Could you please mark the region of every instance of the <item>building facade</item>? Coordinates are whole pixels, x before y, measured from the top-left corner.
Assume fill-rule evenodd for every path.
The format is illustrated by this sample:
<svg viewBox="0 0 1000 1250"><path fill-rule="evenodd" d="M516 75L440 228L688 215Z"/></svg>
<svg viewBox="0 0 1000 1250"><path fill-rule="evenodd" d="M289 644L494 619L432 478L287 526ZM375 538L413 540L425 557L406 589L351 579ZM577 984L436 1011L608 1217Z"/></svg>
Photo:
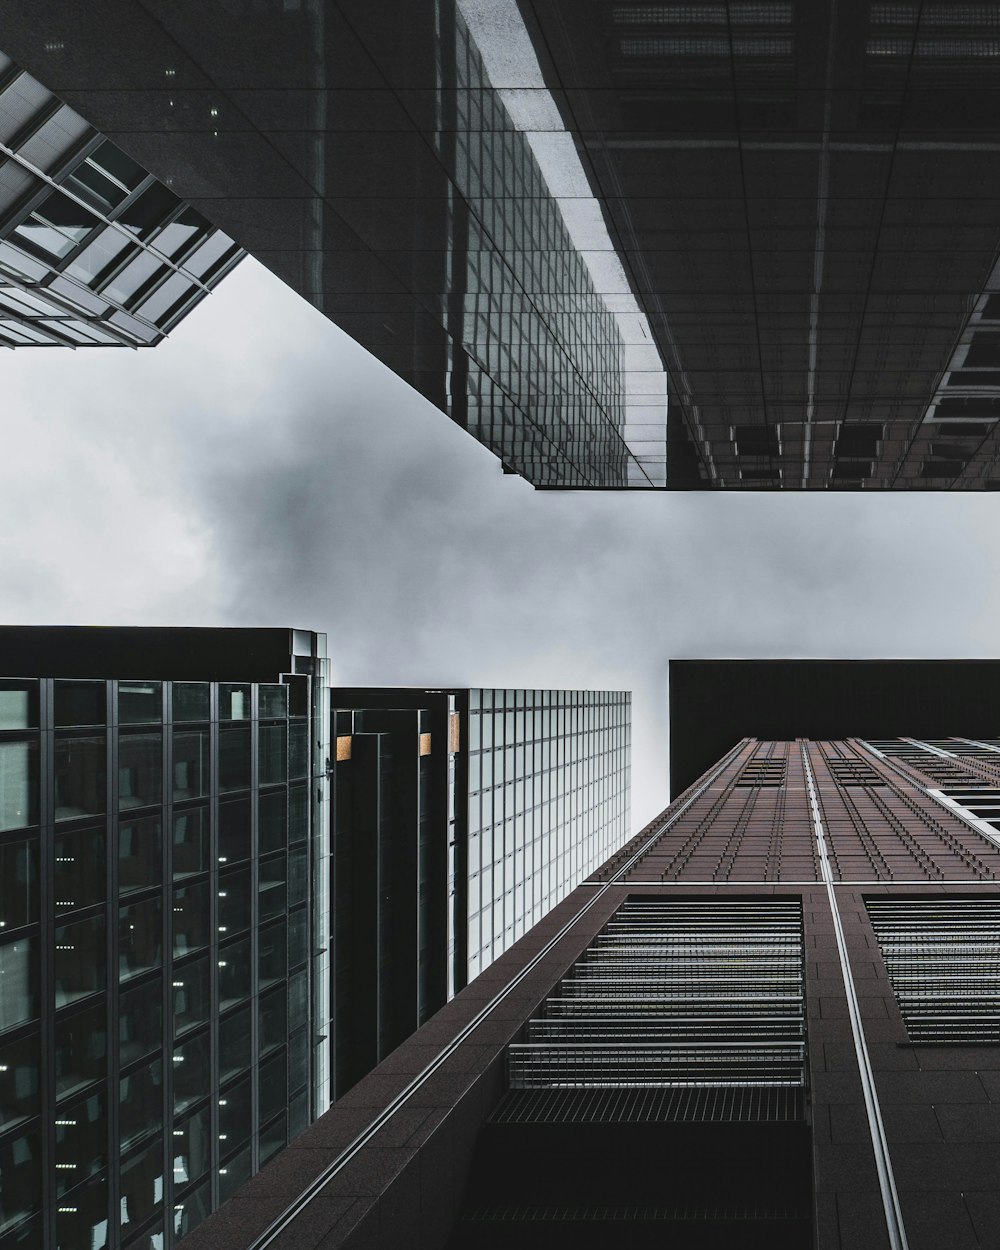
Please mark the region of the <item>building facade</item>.
<svg viewBox="0 0 1000 1250"><path fill-rule="evenodd" d="M243 258L244 252L229 238L0 51L0 346L147 346L157 344Z"/></svg>
<svg viewBox="0 0 1000 1250"><path fill-rule="evenodd" d="M174 1244L301 1131L328 1102L326 1033L326 913L324 812L325 638L304 631L90 630L2 630L5 678L0 689L0 1246L46 1250L161 1249Z"/></svg>
<svg viewBox="0 0 1000 1250"><path fill-rule="evenodd" d="M233 1199L227 1221L213 1219L191 1237L190 1250L285 1250L305 1228L326 1247L413 1244L444 1247L585 1246L814 1247L818 1250L976 1250L996 1244L1000 1099L1000 1027L996 942L1000 889L1000 739L859 739L780 741L743 739L410 1040L291 1147L281 1169L266 1169Z"/></svg>
<svg viewBox="0 0 1000 1250"><path fill-rule="evenodd" d="M334 1095L339 1097L514 943L629 837L630 696L627 692L476 689L441 690L335 689L332 695L336 742L332 784L333 968L332 988Z"/></svg>

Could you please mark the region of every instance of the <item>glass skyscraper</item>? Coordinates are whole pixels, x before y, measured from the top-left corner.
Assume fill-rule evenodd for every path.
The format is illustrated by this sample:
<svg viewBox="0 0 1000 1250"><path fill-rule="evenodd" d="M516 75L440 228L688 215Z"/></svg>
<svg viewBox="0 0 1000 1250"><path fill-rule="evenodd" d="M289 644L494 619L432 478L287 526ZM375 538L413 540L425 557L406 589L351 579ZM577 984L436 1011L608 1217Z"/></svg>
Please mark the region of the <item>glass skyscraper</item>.
<svg viewBox="0 0 1000 1250"><path fill-rule="evenodd" d="M146 346L158 343L245 255L231 239L94 129L83 118L0 52L0 346Z"/></svg>

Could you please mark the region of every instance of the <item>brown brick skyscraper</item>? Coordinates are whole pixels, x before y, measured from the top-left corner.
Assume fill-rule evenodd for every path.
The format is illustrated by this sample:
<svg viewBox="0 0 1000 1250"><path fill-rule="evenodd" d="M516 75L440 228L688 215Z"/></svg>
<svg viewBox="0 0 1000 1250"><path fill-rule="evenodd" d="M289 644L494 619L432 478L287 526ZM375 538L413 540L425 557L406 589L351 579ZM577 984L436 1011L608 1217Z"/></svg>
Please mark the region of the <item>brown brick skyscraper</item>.
<svg viewBox="0 0 1000 1250"><path fill-rule="evenodd" d="M186 1243L193 1247L390 1246L618 1246L968 1249L1000 1245L1000 838L1000 741L763 742L747 738L307 1132Z"/></svg>

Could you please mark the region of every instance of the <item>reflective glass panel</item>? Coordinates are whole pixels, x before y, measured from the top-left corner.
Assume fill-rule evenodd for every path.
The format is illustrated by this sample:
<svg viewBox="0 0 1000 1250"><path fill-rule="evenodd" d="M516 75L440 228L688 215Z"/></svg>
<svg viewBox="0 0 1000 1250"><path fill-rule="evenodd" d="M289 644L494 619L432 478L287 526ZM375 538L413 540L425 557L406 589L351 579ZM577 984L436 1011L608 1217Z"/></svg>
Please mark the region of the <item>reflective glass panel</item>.
<svg viewBox="0 0 1000 1250"><path fill-rule="evenodd" d="M182 1238L192 1231L207 1217L211 1210L211 1182L206 1182L179 1196L175 1195L173 1214L173 1228L175 1240Z"/></svg>
<svg viewBox="0 0 1000 1250"><path fill-rule="evenodd" d="M261 991L286 979L286 925L283 921L277 924L270 925L260 931L258 942L258 986Z"/></svg>
<svg viewBox="0 0 1000 1250"><path fill-rule="evenodd" d="M287 687L283 685L259 685L258 690L259 710L258 714L261 719L285 717L287 713Z"/></svg>
<svg viewBox="0 0 1000 1250"><path fill-rule="evenodd" d="M226 946L219 951L218 964L219 991L219 1010L223 1011L248 998L251 992L252 973L251 952L249 938Z"/></svg>
<svg viewBox="0 0 1000 1250"><path fill-rule="evenodd" d="M207 808L200 807L175 813L173 824L174 833L173 848L173 874L175 879L207 871L210 866L209 814Z"/></svg>
<svg viewBox="0 0 1000 1250"><path fill-rule="evenodd" d="M207 1030L200 1035L174 1048L173 1055L174 1107L176 1115L211 1092L212 1083L211 1076L209 1034Z"/></svg>
<svg viewBox="0 0 1000 1250"><path fill-rule="evenodd" d="M101 1079L105 1076L107 1040L105 1019L106 1009L104 1001L100 1000L83 1010L68 1016L57 1016L55 1027L55 1050L56 1090L58 1096L68 1095L93 1080Z"/></svg>
<svg viewBox="0 0 1000 1250"><path fill-rule="evenodd" d="M259 1119L264 1124L287 1107L287 1087L286 1083L287 1055L286 1050L282 1049L260 1065L258 1076Z"/></svg>
<svg viewBox="0 0 1000 1250"><path fill-rule="evenodd" d="M287 996L285 986L280 986L260 996L259 1000L258 1023L259 1052L261 1056L276 1047L284 1044L287 1034Z"/></svg>
<svg viewBox="0 0 1000 1250"><path fill-rule="evenodd" d="M221 791L234 791L248 788L250 784L250 748L251 742L249 728L226 728L219 731L219 787Z"/></svg>
<svg viewBox="0 0 1000 1250"><path fill-rule="evenodd" d="M177 722L210 720L210 687L208 683L174 682L173 687L173 720Z"/></svg>
<svg viewBox="0 0 1000 1250"><path fill-rule="evenodd" d="M208 955L174 966L171 979L173 993L174 1037L178 1037L185 1032L208 1022L210 1018L210 964Z"/></svg>
<svg viewBox="0 0 1000 1250"><path fill-rule="evenodd" d="M236 1192L249 1178L251 1174L252 1160L250 1145L246 1147L234 1156L224 1161L219 1170L219 1192L220 1202L224 1202Z"/></svg>
<svg viewBox="0 0 1000 1250"><path fill-rule="evenodd" d="M86 681L56 680L54 684L54 718L56 727L103 725L106 719L106 684L102 681Z"/></svg>
<svg viewBox="0 0 1000 1250"><path fill-rule="evenodd" d="M218 890L218 928L220 939L232 937L250 926L251 916L251 881L249 868L245 867L220 874Z"/></svg>
<svg viewBox="0 0 1000 1250"><path fill-rule="evenodd" d="M37 777L38 757L37 743L32 742L2 742L0 746L0 831L22 828L37 823L38 785Z"/></svg>
<svg viewBox="0 0 1000 1250"><path fill-rule="evenodd" d="M251 715L251 691L249 685L219 684L219 719L223 721L236 720L248 720Z"/></svg>
<svg viewBox="0 0 1000 1250"><path fill-rule="evenodd" d="M59 821L104 813L106 804L105 739L96 738L56 739L54 749L55 793L55 819Z"/></svg>
<svg viewBox="0 0 1000 1250"><path fill-rule="evenodd" d="M0 1235L8 1231L40 1209L41 1199L40 1143L37 1128L0 1140Z"/></svg>
<svg viewBox="0 0 1000 1250"><path fill-rule="evenodd" d="M36 1033L16 1041L0 1042L0 1131L4 1131L21 1121L28 1119L39 1113L39 1068L40 1062L39 1039Z"/></svg>
<svg viewBox="0 0 1000 1250"><path fill-rule="evenodd" d="M154 1141L121 1161L120 1200L121 1222L126 1238L130 1225L137 1226L148 1220L162 1203L164 1186L162 1145L161 1141Z"/></svg>
<svg viewBox="0 0 1000 1250"><path fill-rule="evenodd" d="M252 1125L252 1101L250 1080L248 1076L222 1092L219 1101L219 1126L220 1156L224 1156L243 1145L250 1137Z"/></svg>
<svg viewBox="0 0 1000 1250"><path fill-rule="evenodd" d="M260 855L285 847L287 833L287 792L282 788L261 794L258 803L258 847Z"/></svg>
<svg viewBox="0 0 1000 1250"><path fill-rule="evenodd" d="M56 1189L60 1195L107 1166L107 1125L105 1092L101 1090L78 1102L60 1106L55 1121Z"/></svg>
<svg viewBox="0 0 1000 1250"><path fill-rule="evenodd" d="M107 895L106 872L106 831L103 823L100 825L58 832L54 840L53 884L56 912L85 907L104 901Z"/></svg>
<svg viewBox="0 0 1000 1250"><path fill-rule="evenodd" d="M0 929L13 929L33 922L38 917L38 846L37 837L31 839L0 843Z"/></svg>
<svg viewBox="0 0 1000 1250"><path fill-rule="evenodd" d="M162 984L160 978L156 977L140 986L122 992L119 1001L119 1032L120 1064L125 1066L158 1049L162 1043Z"/></svg>
<svg viewBox="0 0 1000 1250"><path fill-rule="evenodd" d="M55 1006L59 1008L104 988L106 960L104 915L99 915L81 921L56 927L54 935L54 958Z"/></svg>
<svg viewBox="0 0 1000 1250"><path fill-rule="evenodd" d="M286 907L286 856L279 854L260 861L258 881L258 918L261 923L275 916L284 914Z"/></svg>
<svg viewBox="0 0 1000 1250"><path fill-rule="evenodd" d="M206 1106L184 1122L176 1126L172 1134L173 1176L175 1186L179 1188L200 1179L208 1173L211 1162L211 1123L210 1108Z"/></svg>
<svg viewBox="0 0 1000 1250"><path fill-rule="evenodd" d="M288 728L289 732L288 741L288 773L290 778L297 778L304 777L308 774L309 766L309 748L308 727L305 721L290 721Z"/></svg>
<svg viewBox="0 0 1000 1250"><path fill-rule="evenodd" d="M175 732L173 736L173 796L175 801L201 797L208 793L210 781L209 748L209 734L207 730Z"/></svg>
<svg viewBox="0 0 1000 1250"><path fill-rule="evenodd" d="M163 878L162 859L161 819L157 815L133 820L122 820L119 829L119 890L123 893L162 883Z"/></svg>
<svg viewBox="0 0 1000 1250"><path fill-rule="evenodd" d="M121 681L118 687L118 711L119 723L124 725L154 722L159 722L162 718L162 682L129 682Z"/></svg>
<svg viewBox="0 0 1000 1250"><path fill-rule="evenodd" d="M38 727L38 681L0 681L0 730L14 730Z"/></svg>
<svg viewBox="0 0 1000 1250"><path fill-rule="evenodd" d="M121 735L119 742L119 807L121 811L137 807L160 803L162 796L162 736L158 734Z"/></svg>
<svg viewBox="0 0 1000 1250"><path fill-rule="evenodd" d="M123 1150L153 1133L158 1133L162 1127L163 1105L163 1074L161 1060L157 1059L148 1066L121 1078L119 1085L119 1127L121 1146Z"/></svg>
<svg viewBox="0 0 1000 1250"><path fill-rule="evenodd" d="M250 1067L251 1059L251 1019L249 1007L244 1007L231 1015L223 1018L219 1025L219 1079L222 1083Z"/></svg>
<svg viewBox="0 0 1000 1250"><path fill-rule="evenodd" d="M218 857L220 865L232 864L248 859L252 851L251 832L251 811L249 799L239 799L219 803Z"/></svg>
<svg viewBox="0 0 1000 1250"><path fill-rule="evenodd" d="M123 982L135 976L159 967L162 961L162 908L161 895L157 895L122 906L119 910L119 977Z"/></svg>
<svg viewBox="0 0 1000 1250"><path fill-rule="evenodd" d="M106 1177L101 1175L61 1198L56 1208L56 1242L59 1250L103 1250L108 1244L108 1198Z"/></svg>
<svg viewBox="0 0 1000 1250"><path fill-rule="evenodd" d="M174 937L173 945L175 958L180 958L207 945L209 938L210 921L209 904L209 882L201 882L188 886L174 887L172 918Z"/></svg>
<svg viewBox="0 0 1000 1250"><path fill-rule="evenodd" d="M286 725L260 725L259 730L259 784L262 786L285 782L287 774L287 762Z"/></svg>

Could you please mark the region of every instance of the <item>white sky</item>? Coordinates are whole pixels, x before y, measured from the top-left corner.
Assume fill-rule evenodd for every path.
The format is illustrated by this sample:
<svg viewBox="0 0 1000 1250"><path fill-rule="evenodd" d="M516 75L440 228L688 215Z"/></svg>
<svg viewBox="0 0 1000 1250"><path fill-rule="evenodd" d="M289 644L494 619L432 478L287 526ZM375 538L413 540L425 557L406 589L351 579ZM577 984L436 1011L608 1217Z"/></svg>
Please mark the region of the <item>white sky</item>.
<svg viewBox="0 0 1000 1250"><path fill-rule="evenodd" d="M4 442L0 466L0 617L8 623L290 625L327 631L336 680L346 683L628 688L634 691L633 816L639 827L667 802L666 665L669 657L953 657L997 655L1000 496L949 494L635 494L535 492L519 478L502 475L498 461L258 265L248 259L161 347L143 352L22 350L2 355Z"/></svg>

